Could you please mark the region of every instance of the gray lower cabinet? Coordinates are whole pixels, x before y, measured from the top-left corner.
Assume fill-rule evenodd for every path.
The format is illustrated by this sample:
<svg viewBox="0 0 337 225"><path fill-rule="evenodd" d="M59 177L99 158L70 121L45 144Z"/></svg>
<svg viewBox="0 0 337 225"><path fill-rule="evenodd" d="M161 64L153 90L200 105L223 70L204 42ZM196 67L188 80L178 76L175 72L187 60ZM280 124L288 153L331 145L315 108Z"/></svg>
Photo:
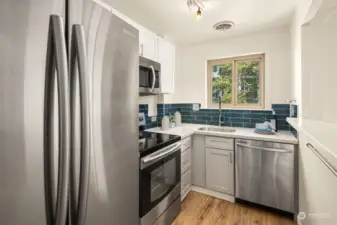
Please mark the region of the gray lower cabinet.
<svg viewBox="0 0 337 225"><path fill-rule="evenodd" d="M192 162L192 184L196 186L202 187L206 187L206 173L205 169L206 165L205 164L205 136L203 135L194 135L193 138Z"/></svg>
<svg viewBox="0 0 337 225"><path fill-rule="evenodd" d="M234 151L228 150L210 148L206 148L206 187L207 189L231 195L234 195Z"/></svg>

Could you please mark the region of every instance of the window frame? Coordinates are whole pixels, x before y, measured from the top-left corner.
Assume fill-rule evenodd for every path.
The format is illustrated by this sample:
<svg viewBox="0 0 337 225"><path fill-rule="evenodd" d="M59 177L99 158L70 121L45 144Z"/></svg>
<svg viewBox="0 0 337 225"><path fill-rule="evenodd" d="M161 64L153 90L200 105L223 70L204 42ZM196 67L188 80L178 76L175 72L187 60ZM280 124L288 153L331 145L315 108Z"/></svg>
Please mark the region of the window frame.
<svg viewBox="0 0 337 225"><path fill-rule="evenodd" d="M219 104L213 103L212 98L212 66L215 65L230 63L232 64L232 104L226 104L222 103L222 106L226 108L237 109L265 109L265 53L261 54L256 54L234 57L224 58L220 59L208 60L207 63L207 108L219 108ZM237 104L237 77L236 62L240 61L244 61L247 60L260 61L260 77L259 81L260 91L260 99L259 104Z"/></svg>

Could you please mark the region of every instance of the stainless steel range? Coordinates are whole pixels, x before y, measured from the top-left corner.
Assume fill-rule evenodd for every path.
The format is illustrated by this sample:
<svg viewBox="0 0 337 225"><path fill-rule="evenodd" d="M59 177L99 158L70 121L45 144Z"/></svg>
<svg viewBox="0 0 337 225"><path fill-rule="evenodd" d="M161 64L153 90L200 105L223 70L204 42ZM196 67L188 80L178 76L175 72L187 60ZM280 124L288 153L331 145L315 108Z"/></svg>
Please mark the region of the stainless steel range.
<svg viewBox="0 0 337 225"><path fill-rule="evenodd" d="M140 187L139 191L140 199L140 211L141 225L171 225L174 220L180 212L181 208L180 193L180 183L181 179L180 175L181 171L181 136L144 132L140 132L139 141L140 169L139 173L140 177Z"/></svg>

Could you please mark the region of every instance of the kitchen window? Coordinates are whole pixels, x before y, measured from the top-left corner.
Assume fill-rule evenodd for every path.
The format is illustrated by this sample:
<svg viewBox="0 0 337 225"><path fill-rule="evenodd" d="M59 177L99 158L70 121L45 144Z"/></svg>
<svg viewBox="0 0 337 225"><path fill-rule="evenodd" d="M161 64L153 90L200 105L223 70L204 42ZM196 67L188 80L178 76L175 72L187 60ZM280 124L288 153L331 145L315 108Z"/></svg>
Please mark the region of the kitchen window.
<svg viewBox="0 0 337 225"><path fill-rule="evenodd" d="M265 60L265 54L254 54L256 55L251 55L213 60L208 60L208 108L219 108L219 91L221 90L223 94L221 100L223 106L229 108L264 108L264 82Z"/></svg>

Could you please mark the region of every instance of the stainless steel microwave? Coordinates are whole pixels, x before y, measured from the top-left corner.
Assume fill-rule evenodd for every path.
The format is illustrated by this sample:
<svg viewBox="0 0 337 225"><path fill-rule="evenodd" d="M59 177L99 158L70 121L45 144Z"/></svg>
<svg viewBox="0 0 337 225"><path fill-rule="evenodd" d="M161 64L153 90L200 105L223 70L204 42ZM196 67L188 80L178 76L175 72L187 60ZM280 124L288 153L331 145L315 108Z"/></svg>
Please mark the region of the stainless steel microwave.
<svg viewBox="0 0 337 225"><path fill-rule="evenodd" d="M139 59L139 94L140 96L153 95L157 95L161 93L161 86L160 88L161 80L161 67L160 63L151 60L140 56Z"/></svg>

